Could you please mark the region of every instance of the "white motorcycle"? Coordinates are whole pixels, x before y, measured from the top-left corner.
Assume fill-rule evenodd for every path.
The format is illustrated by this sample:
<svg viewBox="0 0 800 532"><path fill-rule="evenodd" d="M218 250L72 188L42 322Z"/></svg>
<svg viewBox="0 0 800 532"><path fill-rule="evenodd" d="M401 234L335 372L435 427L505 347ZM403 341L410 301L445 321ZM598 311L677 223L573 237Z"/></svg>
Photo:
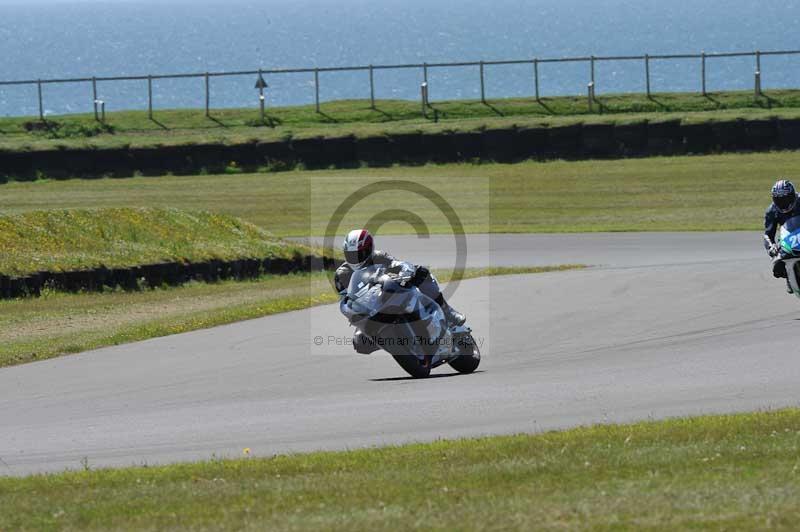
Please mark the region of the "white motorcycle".
<svg viewBox="0 0 800 532"><path fill-rule="evenodd" d="M407 373L416 378L428 377L431 370L446 363L460 373L473 373L480 364L480 352L468 326L447 326L444 312L438 304L410 283L411 279L409 272L391 273L383 266L373 265L353 272L345 297L339 308L351 323L376 347L387 351Z"/></svg>

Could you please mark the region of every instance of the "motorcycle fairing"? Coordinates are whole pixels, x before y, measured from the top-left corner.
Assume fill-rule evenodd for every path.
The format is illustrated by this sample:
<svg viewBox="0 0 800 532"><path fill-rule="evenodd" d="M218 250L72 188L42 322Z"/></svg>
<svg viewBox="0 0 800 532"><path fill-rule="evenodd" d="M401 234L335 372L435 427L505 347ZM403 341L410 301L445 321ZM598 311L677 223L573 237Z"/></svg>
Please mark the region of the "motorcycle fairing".
<svg viewBox="0 0 800 532"><path fill-rule="evenodd" d="M782 254L791 257L800 256L800 216L795 216L785 222L781 228L781 238L780 242Z"/></svg>
<svg viewBox="0 0 800 532"><path fill-rule="evenodd" d="M446 347L448 342L443 342L448 333L444 312L438 304L418 290L402 286L395 280L383 280L383 285L378 280L387 270L381 265L372 265L353 272L347 291L349 302L342 305L342 312L350 319L351 323L370 336L383 337L386 341L381 347L393 355L413 355L421 359L428 355L433 365L443 362L449 353L442 346ZM409 336L414 341L409 345L407 340Z"/></svg>

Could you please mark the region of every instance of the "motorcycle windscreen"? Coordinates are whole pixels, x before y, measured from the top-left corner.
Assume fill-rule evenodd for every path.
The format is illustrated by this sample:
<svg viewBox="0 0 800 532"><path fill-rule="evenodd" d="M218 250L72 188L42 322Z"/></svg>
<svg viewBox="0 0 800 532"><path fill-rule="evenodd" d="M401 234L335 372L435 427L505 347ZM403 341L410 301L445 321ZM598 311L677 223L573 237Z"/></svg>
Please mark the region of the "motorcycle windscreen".
<svg viewBox="0 0 800 532"><path fill-rule="evenodd" d="M376 265L370 265L372 266L353 270L347 290L347 294L350 299L357 299L361 291L368 286L370 280L380 267Z"/></svg>
<svg viewBox="0 0 800 532"><path fill-rule="evenodd" d="M356 313L370 315L374 309L380 308L380 296L381 292L380 287L371 283L380 268L377 264L369 267L354 270L349 283L347 293L348 297L351 301L351 307Z"/></svg>
<svg viewBox="0 0 800 532"><path fill-rule="evenodd" d="M791 255L800 256L800 216L795 216L784 223L781 229L781 247L784 252Z"/></svg>

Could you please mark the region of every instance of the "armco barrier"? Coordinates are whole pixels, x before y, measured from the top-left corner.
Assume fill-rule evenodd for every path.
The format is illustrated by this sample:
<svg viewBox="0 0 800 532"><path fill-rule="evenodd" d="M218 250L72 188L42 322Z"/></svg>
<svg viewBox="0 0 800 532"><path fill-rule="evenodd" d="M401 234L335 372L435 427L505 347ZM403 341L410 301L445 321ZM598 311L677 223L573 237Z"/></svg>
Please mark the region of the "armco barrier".
<svg viewBox="0 0 800 532"><path fill-rule="evenodd" d="M291 149L293 150L298 161L303 163L307 168L321 168L327 166L328 161L325 160L325 151L323 148L324 139L317 137L313 138L299 139L291 141Z"/></svg>
<svg viewBox="0 0 800 532"><path fill-rule="evenodd" d="M565 126L497 129L468 132L408 133L361 138L346 137L297 139L227 145L216 143L145 148L81 149L55 149L30 152L0 151L0 178L31 179L43 175L58 178L112 176L125 177L140 173L147 175L196 173L202 171L216 172L232 164L246 171L268 168L272 170L290 169L301 163L309 168L376 166L403 164L443 163L478 160L509 162L531 159L553 159L612 158L786 149L800 149L800 119L758 119L683 124L680 120L623 124L578 124Z"/></svg>
<svg viewBox="0 0 800 532"><path fill-rule="evenodd" d="M616 144L617 153L623 157L636 157L648 155L648 150L647 123L640 122L625 125L624 127L614 127L614 137Z"/></svg>
<svg viewBox="0 0 800 532"><path fill-rule="evenodd" d="M462 160L465 159L459 159L458 152L456 145L453 141L453 137L454 133L439 133L435 134L424 135L424 145L426 149L425 158L429 161L437 163L444 163Z"/></svg>
<svg viewBox="0 0 800 532"><path fill-rule="evenodd" d="M540 159L544 158L548 156L549 143L548 132L547 128L524 128L516 131L516 135L514 141L514 150L515 160L523 159L527 157L531 158Z"/></svg>
<svg viewBox="0 0 800 532"><path fill-rule="evenodd" d="M546 156L552 158L562 158L571 159L582 158L582 140L583 126L581 124L568 126L554 127L547 129L547 145L545 149Z"/></svg>
<svg viewBox="0 0 800 532"><path fill-rule="evenodd" d="M768 150L778 144L778 124L776 120L750 120L745 122L746 136L749 142L747 149L758 151Z"/></svg>
<svg viewBox="0 0 800 532"><path fill-rule="evenodd" d="M322 156L327 166L343 167L352 166L358 159L357 154L356 139L352 136L347 136L325 139L322 143Z"/></svg>
<svg viewBox="0 0 800 532"><path fill-rule="evenodd" d="M716 150L724 152L737 151L745 149L748 143L746 137L746 129L743 123L736 121L731 122L718 122L712 124L713 135L716 141Z"/></svg>
<svg viewBox="0 0 800 532"><path fill-rule="evenodd" d="M480 159L484 159L484 141L482 132L461 132L449 135L451 143L452 156L457 160L466 161Z"/></svg>
<svg viewBox="0 0 800 532"><path fill-rule="evenodd" d="M522 134L515 128L510 129L497 129L487 130L483 132L483 145L484 153L493 154L493 160L503 163L509 163L519 158L518 154L524 150L518 149L516 139Z"/></svg>
<svg viewBox="0 0 800 532"><path fill-rule="evenodd" d="M369 165L378 167L389 166L393 163L391 141L388 137L381 136L359 139L356 143L355 152L357 160L365 162Z"/></svg>
<svg viewBox="0 0 800 532"><path fill-rule="evenodd" d="M777 133L778 139L777 143L779 148L784 149L800 149L800 119L793 120L782 120L778 121Z"/></svg>
<svg viewBox="0 0 800 532"><path fill-rule="evenodd" d="M407 165L420 164L427 161L428 145L425 143L428 136L421 133L401 133L392 136L390 157L392 161Z"/></svg>
<svg viewBox="0 0 800 532"><path fill-rule="evenodd" d="M606 154L616 152L617 148L614 135L615 128L613 125L599 124L594 125L584 125L582 129L582 150L584 155L590 157L602 157Z"/></svg>
<svg viewBox="0 0 800 532"><path fill-rule="evenodd" d="M336 266L333 259L310 255L290 258L266 258L262 259L248 258L228 261L212 260L196 263L167 263L143 265L129 268L111 269L103 267L87 270L60 272L41 272L22 277L11 277L0 274L0 299L39 296L45 287L68 292L93 291L108 289L138 290L137 289L167 285L176 286L194 280L209 282L231 279L239 280L256 278L264 274L286 274L302 271L315 271L328 270Z"/></svg>
<svg viewBox="0 0 800 532"><path fill-rule="evenodd" d="M296 163L296 154L293 150L289 141L279 141L275 142L266 142L258 143L255 147L255 157L257 161L270 167L281 166L288 168L292 168ZM233 160L246 163L247 155L243 153L238 153L239 158ZM215 165L208 165L207 168L213 168Z"/></svg>
<svg viewBox="0 0 800 532"><path fill-rule="evenodd" d="M693 124L686 124L681 127L684 138L684 145L686 153L693 154L699 154L708 153L714 150L716 142L714 136L714 132L710 123L697 123Z"/></svg>
<svg viewBox="0 0 800 532"><path fill-rule="evenodd" d="M667 156L682 153L683 138L680 120L672 121L648 123L646 131L647 143L647 155L662 155Z"/></svg>

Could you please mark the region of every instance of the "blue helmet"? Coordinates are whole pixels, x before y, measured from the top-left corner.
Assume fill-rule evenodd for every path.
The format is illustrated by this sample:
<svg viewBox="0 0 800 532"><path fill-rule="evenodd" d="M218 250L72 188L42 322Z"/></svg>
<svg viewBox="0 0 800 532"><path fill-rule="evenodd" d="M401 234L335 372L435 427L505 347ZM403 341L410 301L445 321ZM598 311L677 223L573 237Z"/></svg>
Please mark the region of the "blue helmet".
<svg viewBox="0 0 800 532"><path fill-rule="evenodd" d="M778 180L772 188L772 195L773 203L778 210L783 213L791 212L794 209L797 202L797 194L794 185L789 180Z"/></svg>

